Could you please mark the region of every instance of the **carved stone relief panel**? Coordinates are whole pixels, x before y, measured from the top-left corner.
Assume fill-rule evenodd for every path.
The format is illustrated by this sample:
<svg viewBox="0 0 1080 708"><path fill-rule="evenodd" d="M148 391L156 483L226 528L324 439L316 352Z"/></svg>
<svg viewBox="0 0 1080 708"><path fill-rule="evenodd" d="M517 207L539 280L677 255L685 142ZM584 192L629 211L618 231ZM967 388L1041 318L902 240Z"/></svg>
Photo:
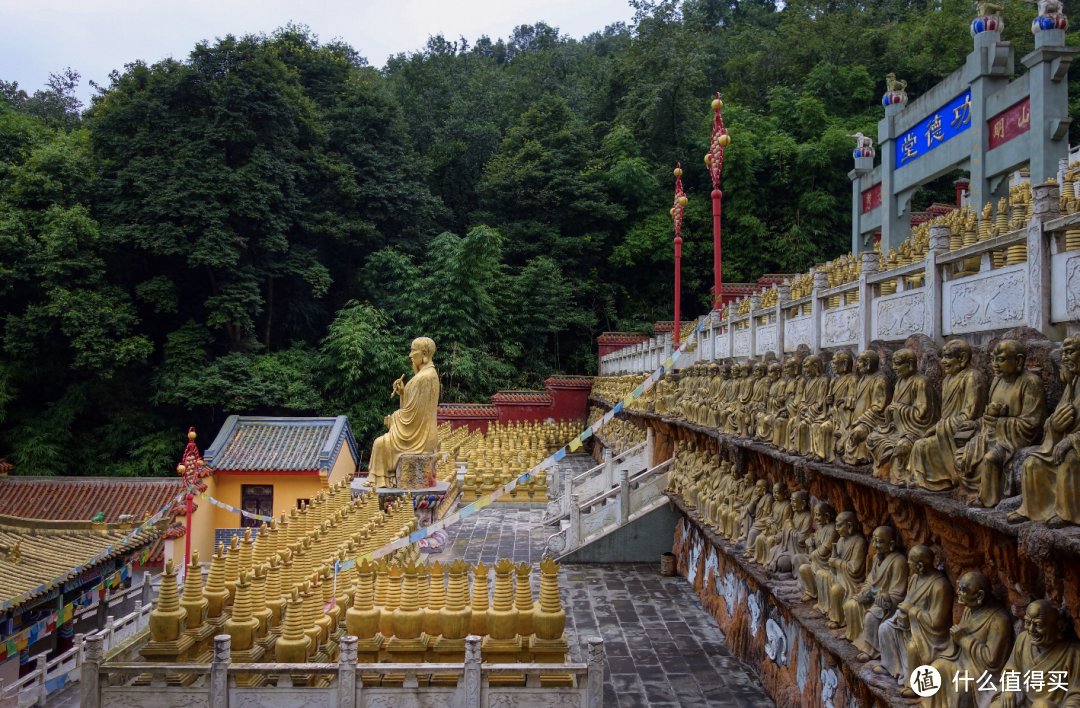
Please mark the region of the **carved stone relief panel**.
<svg viewBox="0 0 1080 708"><path fill-rule="evenodd" d="M785 321L785 336L784 340L785 348L785 352L795 352L800 344L805 344L812 347L811 336L811 316L803 316L795 318L789 319Z"/></svg>
<svg viewBox="0 0 1080 708"><path fill-rule="evenodd" d="M1027 286L1027 263L1016 265L945 283L944 288L942 321L945 334L965 333L1013 328L1028 324L1025 306Z"/></svg>
<svg viewBox="0 0 1080 708"><path fill-rule="evenodd" d="M750 356L750 329L735 330L732 356Z"/></svg>
<svg viewBox="0 0 1080 708"><path fill-rule="evenodd" d="M709 360L713 358L713 338L708 336L707 337L707 330L702 332L701 346L702 360Z"/></svg>
<svg viewBox="0 0 1080 708"><path fill-rule="evenodd" d="M776 352L777 348L776 324L771 324L758 327L755 345L757 356L762 356L768 351Z"/></svg>
<svg viewBox="0 0 1080 708"><path fill-rule="evenodd" d="M915 290L877 298L873 301L872 318L872 338L890 341L905 339L909 336L923 331L925 320L925 298L923 289Z"/></svg>
<svg viewBox="0 0 1080 708"><path fill-rule="evenodd" d="M1080 251L1068 251L1051 256L1051 319L1054 323L1080 320Z"/></svg>
<svg viewBox="0 0 1080 708"><path fill-rule="evenodd" d="M715 336L715 345L714 350L715 354L714 358L720 359L731 356L729 339L727 333L722 333Z"/></svg>
<svg viewBox="0 0 1080 708"><path fill-rule="evenodd" d="M844 307L825 310L823 316L822 336L821 347L829 347L848 346L858 344L861 319L860 314L860 305L856 303Z"/></svg>

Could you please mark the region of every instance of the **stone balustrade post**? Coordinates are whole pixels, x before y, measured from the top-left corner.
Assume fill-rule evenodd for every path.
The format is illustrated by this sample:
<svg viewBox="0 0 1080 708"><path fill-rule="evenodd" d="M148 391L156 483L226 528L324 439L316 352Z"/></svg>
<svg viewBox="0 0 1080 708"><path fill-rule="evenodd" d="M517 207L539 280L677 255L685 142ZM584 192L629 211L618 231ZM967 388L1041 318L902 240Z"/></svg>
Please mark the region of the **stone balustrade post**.
<svg viewBox="0 0 1080 708"><path fill-rule="evenodd" d="M777 286L778 294L778 299L776 307L775 305L777 356L779 361L783 361L786 346L785 341L785 337L786 321L787 317L785 308L791 299L791 288L790 284L785 283Z"/></svg>
<svg viewBox="0 0 1080 708"><path fill-rule="evenodd" d="M620 471L619 488L620 486L619 497L618 526L622 526L626 524L631 513L630 504L630 493L629 470L623 469Z"/></svg>
<svg viewBox="0 0 1080 708"><path fill-rule="evenodd" d="M464 690L464 708L481 708L481 637L477 635L470 635L466 637L465 648L464 674L463 678Z"/></svg>
<svg viewBox="0 0 1080 708"><path fill-rule="evenodd" d="M734 335L735 329L732 320L736 313L739 300L737 299L729 304L729 316L727 322L727 330L726 334L727 340L727 344L728 358L734 361Z"/></svg>
<svg viewBox="0 0 1080 708"><path fill-rule="evenodd" d="M581 535L581 524L580 495L575 493L570 495L570 524L568 530L568 537L567 551L574 550L580 545Z"/></svg>
<svg viewBox="0 0 1080 708"><path fill-rule="evenodd" d="M859 333L859 352L866 350L873 338L872 333L872 322L871 317L873 305L873 285L867 282L868 276L878 273L879 269L879 254L873 251L865 251L860 254L862 267L859 279L859 312L860 316Z"/></svg>
<svg viewBox="0 0 1080 708"><path fill-rule="evenodd" d="M153 589L149 572L144 572L140 596L143 606L147 606L151 604L153 599L152 593ZM186 563L180 563L181 566L186 567Z"/></svg>
<svg viewBox="0 0 1080 708"><path fill-rule="evenodd" d="M822 293L829 287L828 280L828 273L823 270L815 270L813 277L813 286L811 298L811 353L820 355L822 334L823 314L826 300L822 298Z"/></svg>
<svg viewBox="0 0 1080 708"><path fill-rule="evenodd" d="M752 294L750 297L751 304L750 309L751 314L749 319L750 327L749 348L748 359L755 359L757 349L756 345L758 322L760 316L761 304L761 294Z"/></svg>
<svg viewBox="0 0 1080 708"><path fill-rule="evenodd" d="M149 625L148 620L148 616L144 617L142 612L143 604L141 600L136 600L134 604L134 612L136 616L135 621L135 625L136 631L138 631Z"/></svg>
<svg viewBox="0 0 1080 708"><path fill-rule="evenodd" d="M35 657L35 670L38 674L35 682L39 690L38 698L34 704L42 708L46 705L47 699L46 683L47 679L47 660L46 653L42 653Z"/></svg>
<svg viewBox="0 0 1080 708"><path fill-rule="evenodd" d="M925 257L924 282L924 333L940 347L943 343L942 319L944 274L937 264L937 258L948 253L951 234L949 225L932 225L930 229L929 248Z"/></svg>
<svg viewBox="0 0 1080 708"><path fill-rule="evenodd" d="M662 355L664 360L671 356L673 352L673 343L672 336L670 332L664 334L664 338L663 351Z"/></svg>
<svg viewBox="0 0 1080 708"><path fill-rule="evenodd" d="M115 617L107 614L105 624L105 649L108 650L112 648L114 644L113 637L115 629ZM100 601L107 604L107 600L105 597Z"/></svg>
<svg viewBox="0 0 1080 708"><path fill-rule="evenodd" d="M655 449L655 441L653 429L650 426L646 431L646 444L644 457L647 468L651 468L655 465L654 461Z"/></svg>
<svg viewBox="0 0 1080 708"><path fill-rule="evenodd" d="M73 647L75 651L74 657L76 669L82 665L84 649L84 633L75 633L73 637Z"/></svg>
<svg viewBox="0 0 1080 708"><path fill-rule="evenodd" d="M359 639L355 636L349 635L342 638L340 648L337 690L337 708L357 708L357 683L356 679L357 665L357 644Z"/></svg>
<svg viewBox="0 0 1080 708"><path fill-rule="evenodd" d="M614 485L614 456L610 448L605 448L603 452L604 467L602 473L604 477L604 490L610 490Z"/></svg>
<svg viewBox="0 0 1080 708"><path fill-rule="evenodd" d="M587 673L587 702L588 708L603 708L603 682L604 650L603 639L598 637L589 637L588 642Z"/></svg>
<svg viewBox="0 0 1080 708"><path fill-rule="evenodd" d="M100 670L103 659L103 639L99 636L90 636L85 639L84 646L85 654L83 658L80 674L80 708L100 708L101 702Z"/></svg>
<svg viewBox="0 0 1080 708"><path fill-rule="evenodd" d="M231 635L224 634L214 636L213 659L210 666L209 685L209 708L228 708L228 675L227 671L231 660Z"/></svg>
<svg viewBox="0 0 1080 708"><path fill-rule="evenodd" d="M1050 318L1051 278L1051 247L1044 228L1045 222L1060 216L1060 185L1053 183L1043 183L1032 186L1033 216L1027 225L1028 302L1026 307L1029 327L1039 331L1053 340L1059 339Z"/></svg>
<svg viewBox="0 0 1080 708"><path fill-rule="evenodd" d="M560 503L563 515L570 515L570 503L573 487L573 475L571 470L567 469L563 471L563 494Z"/></svg>

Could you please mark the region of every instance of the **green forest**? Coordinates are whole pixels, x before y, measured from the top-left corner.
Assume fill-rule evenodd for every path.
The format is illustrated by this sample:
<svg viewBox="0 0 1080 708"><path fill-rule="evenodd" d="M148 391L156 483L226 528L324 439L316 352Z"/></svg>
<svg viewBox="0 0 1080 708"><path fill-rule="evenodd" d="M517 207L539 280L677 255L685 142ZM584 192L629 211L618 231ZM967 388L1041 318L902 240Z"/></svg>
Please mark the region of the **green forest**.
<svg viewBox="0 0 1080 708"><path fill-rule="evenodd" d="M361 47L320 39L303 25L198 43L183 60L135 61L115 70L85 106L77 98L78 66L56 72L45 87L32 91L0 76L0 450L22 475L172 475L190 425L206 447L228 414L346 415L366 450L391 409L390 382L408 370L408 341L421 334L434 338L445 401L483 401L498 388L538 388L551 373L595 374L597 334L609 330L642 330L672 315L672 169L681 161L688 200L683 231L683 319L707 312L712 274L711 185L703 158L711 129L710 99L720 90L732 142L724 157L724 281L750 281L767 272L798 272L850 249L851 133L876 134L887 72L906 80L913 99L956 69L971 49L969 0L631 0L635 18L575 39L542 22L520 25L503 39L431 37L425 46L374 66ZM1005 1L1006 36L1021 57L1033 48L1031 3ZM914 207L954 199L950 179L924 188ZM1066 13L1080 18L1080 0L1069 0Z"/></svg>

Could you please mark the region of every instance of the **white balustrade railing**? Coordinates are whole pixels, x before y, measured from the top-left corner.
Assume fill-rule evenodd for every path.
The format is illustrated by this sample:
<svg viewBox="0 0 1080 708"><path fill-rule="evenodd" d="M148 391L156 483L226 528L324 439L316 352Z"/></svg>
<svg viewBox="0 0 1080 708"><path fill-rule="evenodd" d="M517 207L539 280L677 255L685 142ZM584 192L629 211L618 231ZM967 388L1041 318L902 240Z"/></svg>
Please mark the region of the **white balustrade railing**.
<svg viewBox="0 0 1080 708"><path fill-rule="evenodd" d="M1066 250L1065 231L1080 230L1080 213L1059 217L1058 185L1034 185L1035 215L1024 227L950 252L948 226L931 226L929 250L921 261L879 273L879 254L862 252L862 272L858 280L830 288L825 271L815 271L812 294L792 301L789 285L778 286L778 304L761 308L759 295L750 295L751 313L720 320L721 312L714 309L699 337L711 344L679 359L679 369L700 361L759 358L770 351L781 357L805 345L814 353L846 348L858 353L875 340L899 344L913 334L924 334L941 346L949 337L989 335L1022 326L1033 328L1056 342L1067 335L1067 325L1080 325L1080 249ZM602 356L600 373L608 375L652 373L657 366L644 366L621 350ZM1000 255L1012 246L1026 246L1026 259L1011 265ZM641 345L659 349L660 337Z"/></svg>
<svg viewBox="0 0 1080 708"><path fill-rule="evenodd" d="M628 470L620 470L618 485L593 495L585 496L576 492L569 494L569 524L548 538L545 553L548 557L561 558L578 549L651 512L668 501L663 492L668 482L668 468L675 459L672 458L654 467L632 473Z"/></svg>
<svg viewBox="0 0 1080 708"><path fill-rule="evenodd" d="M551 524L570 517L570 499L575 493L581 498L589 498L616 487L618 476L623 470L634 474L647 468L652 452L652 433L650 429L646 441L613 456L611 450L604 448L604 462L574 476L564 475L561 488L549 501L543 524Z"/></svg>

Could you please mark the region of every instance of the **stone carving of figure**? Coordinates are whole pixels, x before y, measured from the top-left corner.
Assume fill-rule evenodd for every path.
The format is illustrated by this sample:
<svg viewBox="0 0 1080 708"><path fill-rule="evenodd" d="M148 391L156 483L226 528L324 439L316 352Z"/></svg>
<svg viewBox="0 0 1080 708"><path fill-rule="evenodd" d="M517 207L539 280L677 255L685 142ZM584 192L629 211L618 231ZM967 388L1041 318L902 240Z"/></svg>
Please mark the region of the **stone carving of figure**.
<svg viewBox="0 0 1080 708"><path fill-rule="evenodd" d="M984 376L972 364L970 346L962 340L952 340L946 344L942 352L942 364L945 374L942 386L941 419L927 430L924 438L915 442L910 459L911 474L917 486L936 491L944 491L956 486L955 457L957 449L963 445L977 429L986 404L987 384Z"/></svg>
<svg viewBox="0 0 1080 708"><path fill-rule="evenodd" d="M976 685L950 681L957 674L981 677L986 672L999 678L1009 656L1013 641L1012 617L993 595L991 581L983 573L969 572L961 577L956 588L956 601L965 607L960 623L950 628L950 647L931 664L943 679L941 688L935 695L922 698L924 708L987 708L993 695L991 691L978 691Z"/></svg>
<svg viewBox="0 0 1080 708"><path fill-rule="evenodd" d="M440 390L439 376L431 360L435 352L435 342L426 336L413 340L409 356L415 374L406 385L400 377L393 385L393 395L400 396L400 408L384 418L384 423L390 431L376 439L370 456L369 469L376 486L386 486L388 472L395 469L399 458L403 454L434 453L438 444L437 423L437 413Z"/></svg>
<svg viewBox="0 0 1080 708"><path fill-rule="evenodd" d="M731 434L738 433L739 409L743 380L742 382L743 369L739 364L734 364L730 368L731 376L722 417L725 423L722 431Z"/></svg>
<svg viewBox="0 0 1080 708"><path fill-rule="evenodd" d="M956 468L961 484L968 490L979 495L971 504L989 508L998 505L1004 494L1006 464L1020 448L1029 445L1046 418L1045 391L1041 380L1033 373L1025 369L1026 347L1015 340L1004 340L995 347L993 358L994 378L980 429L956 455Z"/></svg>
<svg viewBox="0 0 1080 708"><path fill-rule="evenodd" d="M844 620L843 606L847 599L858 591L866 576L866 559L868 543L866 538L859 528L859 523L854 512L843 512L837 516L836 525L840 537L828 562L831 572L827 612L829 619L829 628L835 629L843 626ZM825 589L819 586L819 593Z"/></svg>
<svg viewBox="0 0 1080 708"><path fill-rule="evenodd" d="M1002 691L991 704L991 708L1072 708L1080 704L1080 642L1065 637L1066 623L1060 613L1049 601L1042 599L1029 603L1024 616L1024 630L1017 639L1004 670L1018 672L1021 677L1031 676L1033 672L1040 672L1045 682L1037 689L1029 684L1024 692ZM1051 672L1063 672L1066 683L1071 682L1067 690L1058 687L1045 680Z"/></svg>
<svg viewBox="0 0 1080 708"><path fill-rule="evenodd" d="M837 442L851 427L855 405L858 377L853 371L853 359L851 353L846 350L841 350L834 354L832 361L836 376L830 380L829 390L826 397L827 415L819 422L812 423L810 433L811 447L809 455L810 459L832 463L835 458L835 450Z"/></svg>
<svg viewBox="0 0 1080 708"><path fill-rule="evenodd" d="M901 349L894 354L892 364L897 377L891 402L885 409L886 423L868 434L867 445L876 471L879 475L900 486L907 486L909 456L914 442L924 437L925 433L937 419L937 408L935 392L929 379L918 372L918 359L916 353L909 349Z"/></svg>
<svg viewBox="0 0 1080 708"><path fill-rule="evenodd" d="M754 382L751 362L745 362L740 367L740 383L738 397L736 402L734 418L731 433L745 436L753 398Z"/></svg>
<svg viewBox="0 0 1080 708"><path fill-rule="evenodd" d="M792 493L790 503L792 514L791 518L785 521L780 531L770 538L770 549L766 564L767 571L788 577L796 571L795 559L805 551L804 542L811 537L813 529L813 515L809 509L809 493L800 490Z"/></svg>
<svg viewBox="0 0 1080 708"><path fill-rule="evenodd" d="M715 427L716 419L716 412L714 407L714 403L720 391L723 380L721 373L720 366L714 363L709 365L709 380L702 404L701 425L709 427Z"/></svg>
<svg viewBox="0 0 1080 708"><path fill-rule="evenodd" d="M784 361L784 368L787 379L784 395L783 408L774 421L773 445L778 449L787 450L791 448L791 438L801 410L803 395L805 387L805 380L802 374L802 362L796 357L790 357Z"/></svg>
<svg viewBox="0 0 1080 708"><path fill-rule="evenodd" d="M794 512L788 497L788 492L783 484L778 483L773 485L773 505L771 513L765 520L764 528L760 532L753 536L753 541L748 540L747 547L747 557L753 557L758 564L763 565L767 563L773 540L778 541L779 534L785 523L791 520Z"/></svg>
<svg viewBox="0 0 1080 708"><path fill-rule="evenodd" d="M721 380L719 386L718 393L712 401L711 406L713 412L712 419L713 421L710 427L723 431L726 426L726 418L728 414L728 405L732 383L730 366L724 365L720 367L720 376Z"/></svg>
<svg viewBox="0 0 1080 708"><path fill-rule="evenodd" d="M737 536L731 539L736 542L746 539L746 552L752 551L754 538L764 529L766 520L771 514L773 505L775 501L768 488L768 483L764 480L756 480L750 499L743 512Z"/></svg>
<svg viewBox="0 0 1080 708"><path fill-rule="evenodd" d="M665 373L663 377L657 381L654 405L654 411L657 415L664 416L668 415L669 411L668 407L671 393L673 388L671 371Z"/></svg>
<svg viewBox="0 0 1080 708"><path fill-rule="evenodd" d="M1060 375L1065 384L1063 394L1054 412L1045 422L1043 443L1036 452L1030 454L1024 462L1021 479L1023 502L1019 509L1008 516L1009 522L1016 523L1030 519L1045 520L1052 529L1080 523L1080 416L1080 336L1067 337L1063 344Z"/></svg>
<svg viewBox="0 0 1080 708"><path fill-rule="evenodd" d="M755 440L771 441L773 421L779 409L782 393L786 383L781 376L782 371L779 363L773 363L768 366L769 389L766 398L765 407L758 415L755 432Z"/></svg>
<svg viewBox="0 0 1080 708"><path fill-rule="evenodd" d="M860 651L858 661L865 662L878 657L880 653L877 643L880 624L893 614L898 604L904 597L908 579L907 559L897 548L896 533L890 526L880 526L872 533L872 544L875 550L875 555L865 583L844 603L845 635Z"/></svg>
<svg viewBox="0 0 1080 708"><path fill-rule="evenodd" d="M856 391L855 407L853 413L853 423L847 435L843 440L844 462L850 465L866 464L870 458L866 443L869 433L885 423L885 410L891 398L891 388L887 379L880 369L880 358L877 352L867 349L858 356L857 365L860 377Z"/></svg>
<svg viewBox="0 0 1080 708"><path fill-rule="evenodd" d="M718 455L713 458L718 467L719 471L718 480L713 491L701 511L703 522L708 526L716 528L719 524L719 509L722 502L731 492L735 480L731 463L721 461Z"/></svg>
<svg viewBox="0 0 1080 708"><path fill-rule="evenodd" d="M740 473L736 470L731 494L721 503L719 528L723 536L733 542L737 540L742 516L746 507L752 500L755 488L754 477L747 472Z"/></svg>
<svg viewBox="0 0 1080 708"><path fill-rule="evenodd" d="M878 648L881 654L881 663L872 668L875 673L901 679L906 683L911 671L919 666L930 663L948 649L952 612L953 590L944 572L935 568L933 552L927 546L917 545L908 552L909 578L905 599L899 603L896 613L879 627ZM916 697L908 686L901 693L908 698Z"/></svg>
<svg viewBox="0 0 1080 708"><path fill-rule="evenodd" d="M814 510L814 520L816 529L813 536L804 541L804 550L794 560L798 572L799 586L803 591L802 602L810 602L818 599L818 591L817 574L828 570L828 560L832 549L839 539L834 522L835 512L832 506L825 502L818 502Z"/></svg>
<svg viewBox="0 0 1080 708"><path fill-rule="evenodd" d="M820 357L811 354L804 363L805 379L801 410L797 421L793 420L794 429L792 451L804 456L809 456L811 452L811 430L813 425L819 425L827 420L829 384L829 379L823 376L823 365Z"/></svg>
<svg viewBox="0 0 1080 708"><path fill-rule="evenodd" d="M756 363L753 370L754 378L752 397L747 411L745 433L750 437L755 437L757 424L764 413L768 396L772 381L766 377L767 367L764 363Z"/></svg>

